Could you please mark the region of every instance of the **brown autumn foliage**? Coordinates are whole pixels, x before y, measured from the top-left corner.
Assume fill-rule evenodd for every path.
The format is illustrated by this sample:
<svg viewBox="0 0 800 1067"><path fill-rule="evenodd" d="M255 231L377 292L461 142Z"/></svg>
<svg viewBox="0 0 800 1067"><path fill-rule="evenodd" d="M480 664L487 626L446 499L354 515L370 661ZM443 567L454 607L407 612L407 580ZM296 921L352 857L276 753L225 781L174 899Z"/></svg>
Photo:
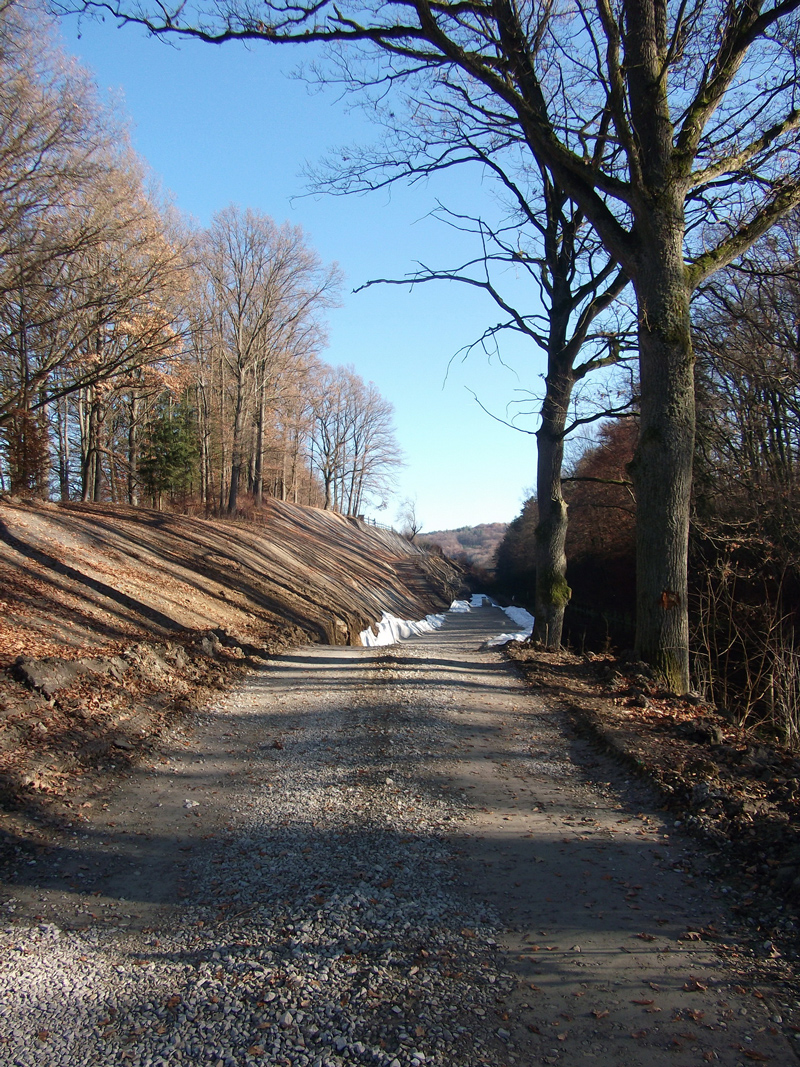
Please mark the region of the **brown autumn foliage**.
<svg viewBox="0 0 800 1067"><path fill-rule="evenodd" d="M587 451L577 464L574 474L566 480L564 493L569 506L570 526L567 541L569 558L575 562L601 554L610 558L630 555L634 544L635 506L631 482L625 470L633 455L638 429L635 419L605 423L598 432L598 444Z"/></svg>
<svg viewBox="0 0 800 1067"><path fill-rule="evenodd" d="M597 445L587 451L577 465L572 478L565 483L564 492L569 508L570 523L567 537L568 579L572 594L566 617L567 638L574 647L612 645L628 648L632 642L635 605L635 501L626 468L633 455L638 429L634 418L604 424L599 432Z"/></svg>

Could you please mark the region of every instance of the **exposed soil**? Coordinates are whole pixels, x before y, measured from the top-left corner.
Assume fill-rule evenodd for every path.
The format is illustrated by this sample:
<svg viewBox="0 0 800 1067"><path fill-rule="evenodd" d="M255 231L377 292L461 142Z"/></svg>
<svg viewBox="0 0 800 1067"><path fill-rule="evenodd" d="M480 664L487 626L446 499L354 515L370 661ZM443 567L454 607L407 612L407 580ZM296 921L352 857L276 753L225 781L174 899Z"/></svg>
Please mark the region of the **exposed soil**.
<svg viewBox="0 0 800 1067"><path fill-rule="evenodd" d="M301 643L360 644L359 634L388 610L402 618L416 618L448 606L461 581L458 567L418 549L398 535L337 514L271 501L260 524L214 521L110 505L55 505L6 499L0 502L0 804L18 814L1 816L0 830L13 837L26 810L57 817L74 807L71 796L83 776L112 775L150 753L167 727L267 658Z"/></svg>

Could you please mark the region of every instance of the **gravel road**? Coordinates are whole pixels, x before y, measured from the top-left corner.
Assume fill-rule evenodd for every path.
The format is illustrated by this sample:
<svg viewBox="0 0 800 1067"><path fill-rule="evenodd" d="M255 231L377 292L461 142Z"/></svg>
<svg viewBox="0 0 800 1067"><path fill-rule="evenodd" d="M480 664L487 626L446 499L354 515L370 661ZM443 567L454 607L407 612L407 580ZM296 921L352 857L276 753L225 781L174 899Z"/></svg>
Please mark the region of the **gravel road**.
<svg viewBox="0 0 800 1067"><path fill-rule="evenodd" d="M42 829L3 887L0 945L0 1063L19 1065L282 1065L411 1067L537 1064L699 1067L704 1064L796 1063L781 990L754 988L742 936L726 914L725 888L705 881L701 857L665 823L650 798L601 755L571 734L561 715L526 688L499 652L480 650L487 637L509 628L505 615L490 607L448 616L444 629L387 649L306 648L272 662L107 794L87 793L71 828L58 838Z"/></svg>

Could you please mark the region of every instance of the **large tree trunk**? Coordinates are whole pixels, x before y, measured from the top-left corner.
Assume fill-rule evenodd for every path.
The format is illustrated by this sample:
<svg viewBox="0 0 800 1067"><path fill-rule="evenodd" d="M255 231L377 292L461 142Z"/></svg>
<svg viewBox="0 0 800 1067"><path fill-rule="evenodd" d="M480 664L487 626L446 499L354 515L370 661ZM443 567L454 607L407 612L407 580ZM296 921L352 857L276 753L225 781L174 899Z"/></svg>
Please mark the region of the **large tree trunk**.
<svg viewBox="0 0 800 1067"><path fill-rule="evenodd" d="M565 543L568 523L566 503L563 498L561 485L566 417L572 386L571 374L557 370L556 361L551 361L551 370L548 374L540 428L537 432L537 496L538 520L535 536L535 563L536 577L534 641L548 648L559 649L561 642L565 609L571 592L567 583Z"/></svg>
<svg viewBox="0 0 800 1067"><path fill-rule="evenodd" d="M695 429L694 373L688 289L682 256L683 214L675 202L666 208L654 208L641 268L635 281L638 303L641 394L640 436L631 469L637 501L637 653L662 675L670 689L682 694L689 690L687 557L693 450Z"/></svg>

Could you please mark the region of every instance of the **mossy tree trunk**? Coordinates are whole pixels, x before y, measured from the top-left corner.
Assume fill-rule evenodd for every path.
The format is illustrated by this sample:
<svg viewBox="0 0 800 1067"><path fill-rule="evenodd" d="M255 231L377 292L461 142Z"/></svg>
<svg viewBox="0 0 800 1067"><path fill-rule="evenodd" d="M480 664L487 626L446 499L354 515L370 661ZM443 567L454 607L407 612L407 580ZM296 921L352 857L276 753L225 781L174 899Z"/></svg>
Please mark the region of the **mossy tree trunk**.
<svg viewBox="0 0 800 1067"><path fill-rule="evenodd" d="M536 576L534 641L547 648L558 649L561 644L565 609L571 595L566 578L567 560L565 546L568 522L567 505L562 494L562 476L565 428L573 384L571 359L564 360L564 342L567 326L553 307L550 318L551 332L545 395L541 411L541 423L537 435L537 474L536 485L538 516L535 538L535 566Z"/></svg>
<svg viewBox="0 0 800 1067"><path fill-rule="evenodd" d="M688 579L687 560L695 416L694 395L694 366L690 322L689 294L682 254L683 229L680 209L669 205L662 211L654 211L647 256L635 284L639 309L639 330L641 401L640 437L631 467L637 502L637 613L636 650L641 658L655 667L670 688L681 694L689 689Z"/></svg>

